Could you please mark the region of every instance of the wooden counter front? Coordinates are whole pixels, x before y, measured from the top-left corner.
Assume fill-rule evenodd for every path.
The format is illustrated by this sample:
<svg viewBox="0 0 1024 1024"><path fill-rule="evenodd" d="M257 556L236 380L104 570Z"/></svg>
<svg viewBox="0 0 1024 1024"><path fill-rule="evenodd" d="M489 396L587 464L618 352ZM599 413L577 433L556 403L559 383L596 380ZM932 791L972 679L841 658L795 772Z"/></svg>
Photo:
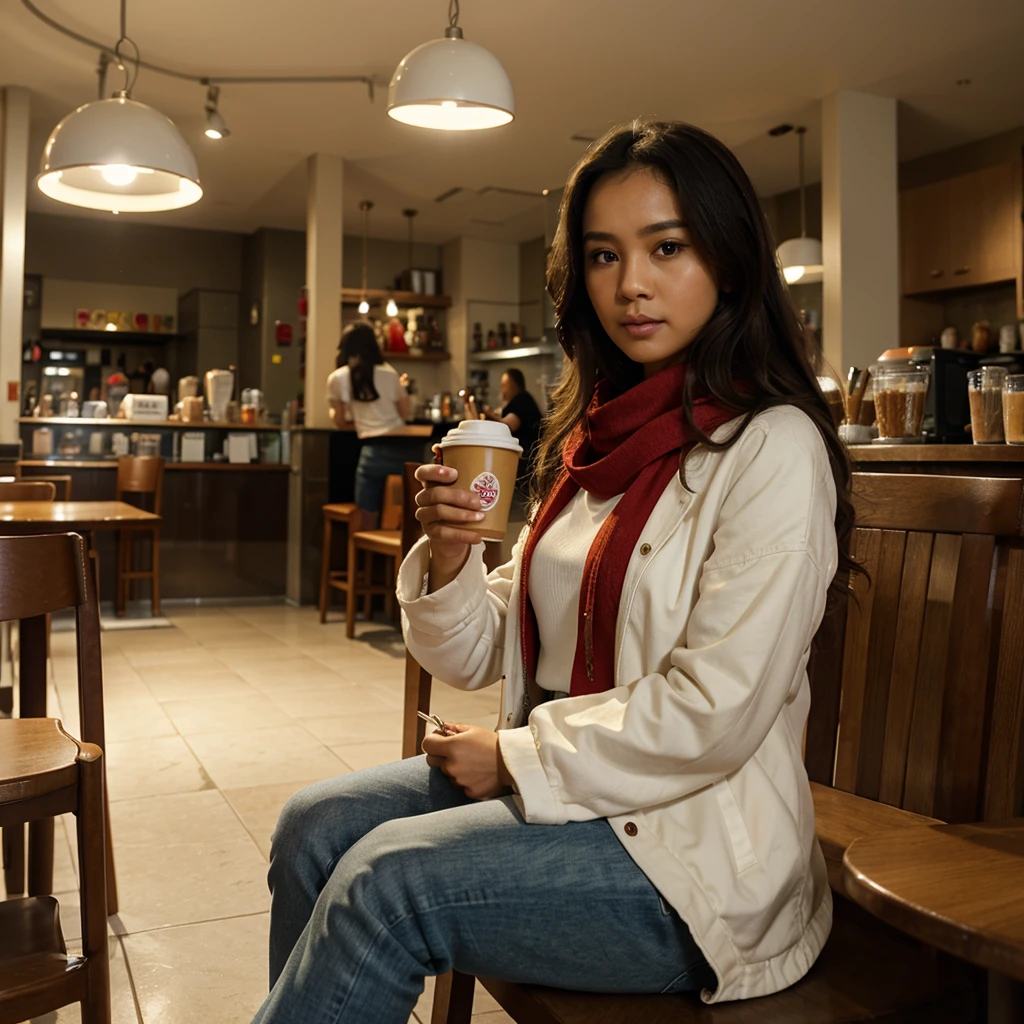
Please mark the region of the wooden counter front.
<svg viewBox="0 0 1024 1024"><path fill-rule="evenodd" d="M289 466L277 464L167 463L163 486L161 590L166 599L281 597L285 594L287 549ZM116 461L74 461L38 459L20 462L23 480L58 472L70 476L74 501L106 501L115 498ZM114 594L116 551L113 535L105 531L96 536L100 556L101 594Z"/></svg>
<svg viewBox="0 0 1024 1024"><path fill-rule="evenodd" d="M928 444L898 445L866 444L848 446L848 451L856 469L865 472L887 472L994 477L1024 477L1024 446L959 444L953 445Z"/></svg>

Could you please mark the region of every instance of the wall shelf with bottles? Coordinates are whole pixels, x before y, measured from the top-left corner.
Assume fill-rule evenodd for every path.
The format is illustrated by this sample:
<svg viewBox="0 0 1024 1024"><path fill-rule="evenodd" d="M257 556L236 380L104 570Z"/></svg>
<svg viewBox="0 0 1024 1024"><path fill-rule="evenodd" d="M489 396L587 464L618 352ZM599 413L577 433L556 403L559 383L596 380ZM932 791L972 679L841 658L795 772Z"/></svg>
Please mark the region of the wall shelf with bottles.
<svg viewBox="0 0 1024 1024"><path fill-rule="evenodd" d="M425 350L419 355L409 352L404 353L385 351L383 354L388 361L416 362L422 363L429 362L443 362L450 361L451 357L447 351Z"/></svg>
<svg viewBox="0 0 1024 1024"><path fill-rule="evenodd" d="M130 420L118 418L106 418L100 419L76 417L19 417L19 423L40 426L52 425L121 428L130 427L141 430L148 429L219 430L254 432L281 432L281 426L268 424L253 425L238 423L203 421L199 422L136 420Z"/></svg>
<svg viewBox="0 0 1024 1024"><path fill-rule="evenodd" d="M506 348L479 352L470 352L468 358L475 362L487 362L542 357L552 357L558 354L559 348L556 344L524 343Z"/></svg>
<svg viewBox="0 0 1024 1024"><path fill-rule="evenodd" d="M444 295L427 295L410 292L386 289L367 289L365 293L360 288L341 288L342 305L357 305L365 298L371 305L381 305L392 298L399 307L413 308L417 307L446 309L451 307L451 297Z"/></svg>

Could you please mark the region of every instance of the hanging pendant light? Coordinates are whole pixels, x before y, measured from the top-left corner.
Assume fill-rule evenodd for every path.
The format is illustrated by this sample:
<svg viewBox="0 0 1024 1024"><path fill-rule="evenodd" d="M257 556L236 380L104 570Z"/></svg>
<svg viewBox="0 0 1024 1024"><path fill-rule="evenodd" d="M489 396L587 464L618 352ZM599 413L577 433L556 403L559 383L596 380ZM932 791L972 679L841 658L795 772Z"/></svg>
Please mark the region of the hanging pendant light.
<svg viewBox="0 0 1024 1024"><path fill-rule="evenodd" d="M394 119L410 125L438 130L464 131L494 128L511 122L514 117L514 100L511 82L499 61L483 47L465 40L458 24L460 0L449 0L449 24L444 37L423 44L407 54L399 64L389 86L388 115Z"/></svg>
<svg viewBox="0 0 1024 1024"><path fill-rule="evenodd" d="M368 227L369 213L373 206L373 202L365 200L360 203L360 209L363 214L363 241L362 264L362 294L358 309L359 314L364 316L370 313L370 305L367 298L368 262Z"/></svg>
<svg viewBox="0 0 1024 1024"><path fill-rule="evenodd" d="M799 188L801 232L800 237L787 240L780 244L777 250L777 257L782 269L783 276L788 284L821 282L823 273L823 257L821 240L806 236L806 210L804 168L804 136L807 128L801 126L795 129L798 137L799 155Z"/></svg>
<svg viewBox="0 0 1024 1024"><path fill-rule="evenodd" d="M206 126L204 133L209 139L220 140L230 135L230 130L219 110L219 86L209 85L207 91L207 97L204 109L206 117Z"/></svg>
<svg viewBox="0 0 1024 1024"><path fill-rule="evenodd" d="M70 205L113 212L144 212L170 210L192 205L202 197L195 157L173 122L158 111L131 98L131 91L138 74L139 49L125 33L125 8L122 4L120 37L114 51L125 76L124 88L113 98L86 103L67 115L51 132L44 149L36 185L48 197ZM126 43L134 49L134 74L130 73L120 50Z"/></svg>

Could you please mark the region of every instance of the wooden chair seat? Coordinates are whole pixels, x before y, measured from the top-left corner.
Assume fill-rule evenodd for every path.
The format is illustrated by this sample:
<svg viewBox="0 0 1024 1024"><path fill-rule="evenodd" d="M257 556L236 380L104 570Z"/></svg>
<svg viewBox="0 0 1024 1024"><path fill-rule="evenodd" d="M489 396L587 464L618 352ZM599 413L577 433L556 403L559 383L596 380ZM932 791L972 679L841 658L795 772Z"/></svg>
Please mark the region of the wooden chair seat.
<svg viewBox="0 0 1024 1024"><path fill-rule="evenodd" d="M354 534L354 541L357 549L383 555L389 557L401 557L401 531L380 529L371 531L361 531Z"/></svg>
<svg viewBox="0 0 1024 1024"><path fill-rule="evenodd" d="M82 969L85 961L79 958L69 960L60 922L58 902L52 895L0 901L0 992L4 993L0 1006L23 1006L19 1016L26 1019L35 1015L31 1009L42 994L47 992L46 1005L51 1006L55 998L66 1004L74 1001L78 980L76 976Z"/></svg>
<svg viewBox="0 0 1024 1024"><path fill-rule="evenodd" d="M57 720L43 718L13 720L0 720L0 805L31 799L60 791L76 782L78 774L77 760L79 752L78 744L66 734Z"/></svg>
<svg viewBox="0 0 1024 1024"><path fill-rule="evenodd" d="M907 1020L935 1023L970 1021L973 992L962 978L942 969L933 956L848 920L837 918L824 951L804 979L786 990L765 998L706 1005L694 994L658 996L593 994L516 984L488 978L478 979L515 1021L536 1024L842 1024Z"/></svg>
<svg viewBox="0 0 1024 1024"><path fill-rule="evenodd" d="M358 511L358 506L353 502L347 502L345 503L332 503L323 505L322 508L323 515L333 521L345 522L349 522Z"/></svg>
<svg viewBox="0 0 1024 1024"><path fill-rule="evenodd" d="M909 827L937 824L937 820L813 782L811 788L815 812L816 833L827 865L830 886L837 892L843 892L842 875L842 861L847 848L854 840Z"/></svg>

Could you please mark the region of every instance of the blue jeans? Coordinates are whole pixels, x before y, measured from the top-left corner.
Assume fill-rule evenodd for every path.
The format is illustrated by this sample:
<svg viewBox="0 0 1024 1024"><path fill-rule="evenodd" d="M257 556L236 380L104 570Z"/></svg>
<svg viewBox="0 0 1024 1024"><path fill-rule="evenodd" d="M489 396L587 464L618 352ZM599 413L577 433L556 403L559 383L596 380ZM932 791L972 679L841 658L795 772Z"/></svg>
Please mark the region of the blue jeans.
<svg viewBox="0 0 1024 1024"><path fill-rule="evenodd" d="M355 487L355 500L358 508L371 513L381 512L386 477L390 475L403 475L405 462L423 462L428 438L382 437L367 439L362 444L356 470Z"/></svg>
<svg viewBox="0 0 1024 1024"><path fill-rule="evenodd" d="M295 793L284 808L273 838L269 878L272 895L270 946L270 993L253 1024L405 1024L424 986L424 978L454 968L472 974L585 991L655 993L687 991L715 985L715 978L685 925L630 858L604 819L553 826L526 824L510 798L473 801L421 756L321 782Z"/></svg>

